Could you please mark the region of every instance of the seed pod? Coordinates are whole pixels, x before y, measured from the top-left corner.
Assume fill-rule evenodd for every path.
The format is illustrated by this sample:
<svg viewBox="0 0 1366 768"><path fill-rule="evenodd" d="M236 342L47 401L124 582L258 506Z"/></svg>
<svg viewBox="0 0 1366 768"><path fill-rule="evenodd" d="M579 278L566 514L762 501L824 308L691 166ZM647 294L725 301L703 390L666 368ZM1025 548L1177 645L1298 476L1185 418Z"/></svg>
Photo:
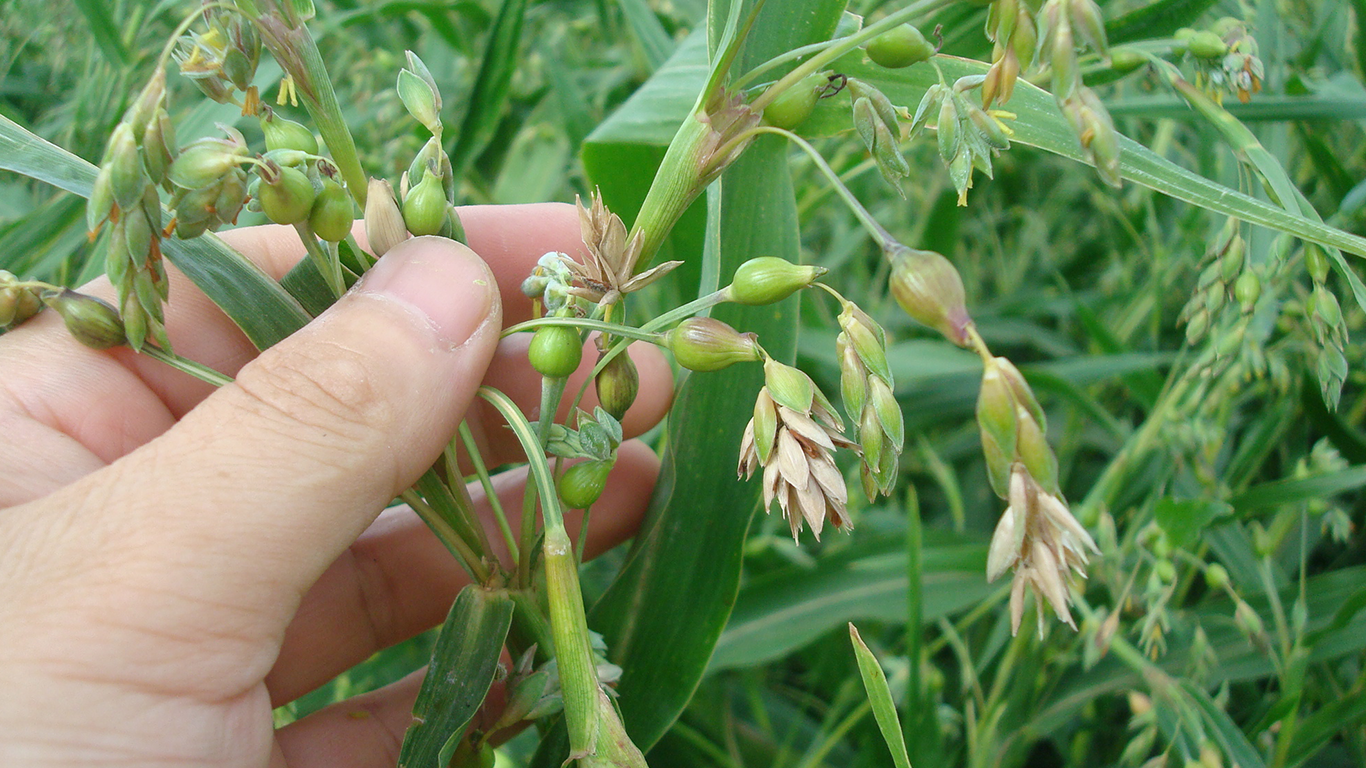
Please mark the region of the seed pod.
<svg viewBox="0 0 1366 768"><path fill-rule="evenodd" d="M1154 564L1154 573L1164 584L1169 584L1176 580L1176 572L1174 564L1170 559L1158 559Z"/></svg>
<svg viewBox="0 0 1366 768"><path fill-rule="evenodd" d="M1004 376L999 362L1003 358L994 358L985 365L976 408L976 415L984 448L992 448L988 453L1008 458L1014 457L1017 432L1017 409L1011 389ZM1004 472L1002 480L1008 475L1008 467L998 467Z"/></svg>
<svg viewBox="0 0 1366 768"><path fill-rule="evenodd" d="M960 139L957 108L953 98L944 98L940 106L940 110L936 128L939 152L942 160L946 163L950 163L957 154L960 144Z"/></svg>
<svg viewBox="0 0 1366 768"><path fill-rule="evenodd" d="M730 285L726 290L726 300L741 304L754 306L775 303L784 299L801 289L809 286L828 271L825 267L797 265L777 257L758 257L747 261L737 268Z"/></svg>
<svg viewBox="0 0 1366 768"><path fill-rule="evenodd" d="M882 122L893 135L897 135L899 131L899 122L896 110L882 91L870 84L855 78L847 78L846 86L855 102L861 99L867 99L878 120Z"/></svg>
<svg viewBox="0 0 1366 768"><path fill-rule="evenodd" d="M528 356L533 368L546 377L555 379L567 377L577 369L582 358L582 344L577 331L573 327L556 325L547 325L537 328L529 347Z"/></svg>
<svg viewBox="0 0 1366 768"><path fill-rule="evenodd" d="M1238 278L1234 286L1234 295L1244 312L1251 312L1260 296L1261 288L1261 282L1257 275L1250 270L1242 273Z"/></svg>
<svg viewBox="0 0 1366 768"><path fill-rule="evenodd" d="M1220 276L1224 282L1233 282L1242 270L1245 259L1246 243L1240 235L1235 234L1229 241L1219 261Z"/></svg>
<svg viewBox="0 0 1366 768"><path fill-rule="evenodd" d="M811 378L798 369L778 362L770 358L764 363L765 386L774 402L801 413L810 413L818 390Z"/></svg>
<svg viewBox="0 0 1366 768"><path fill-rule="evenodd" d="M318 237L329 242L340 242L349 235L354 221L352 200L344 188L334 180L324 177L322 181L322 189L318 192L309 215L309 224Z"/></svg>
<svg viewBox="0 0 1366 768"><path fill-rule="evenodd" d="M45 292L42 298L45 303L59 313L72 337L84 345L96 349L106 349L124 344L126 340L124 325L116 309L103 300L67 289Z"/></svg>
<svg viewBox="0 0 1366 768"><path fill-rule="evenodd" d="M951 263L938 253L910 248L904 245L898 244L884 252L893 265L889 283L899 305L915 320L938 331L951 341L961 346L967 346L968 338L967 329L972 323L965 307L964 291L961 278Z"/></svg>
<svg viewBox="0 0 1366 768"><path fill-rule="evenodd" d="M808 118L816 106L820 90L828 81L827 76L819 73L813 73L792 86L779 95L763 109L764 122L776 127L790 130L796 128Z"/></svg>
<svg viewBox="0 0 1366 768"><path fill-rule="evenodd" d="M192 143L184 148L175 159L168 170L167 175L176 186L188 190L196 190L214 186L240 164L248 153L245 145L234 141L212 138L203 138Z"/></svg>
<svg viewBox="0 0 1366 768"><path fill-rule="evenodd" d="M1226 589L1229 583L1229 575L1225 567L1218 563L1210 563L1205 570L1205 579L1208 586L1211 590L1220 591Z"/></svg>
<svg viewBox="0 0 1366 768"><path fill-rule="evenodd" d="M974 105L968 105L967 109L969 120L976 131L989 147L996 150L1006 150L1010 147L1009 139L1001 125L996 118Z"/></svg>
<svg viewBox="0 0 1366 768"><path fill-rule="evenodd" d="M842 332L837 337L837 349L841 371L841 393L847 414L855 418L864 410L867 396L867 371L857 352L849 345L847 334Z"/></svg>
<svg viewBox="0 0 1366 768"><path fill-rule="evenodd" d="M1211 317L1210 313L1202 309L1193 314L1187 323L1186 336L1188 343L1193 344L1197 343L1205 334L1208 329Z"/></svg>
<svg viewBox="0 0 1366 768"><path fill-rule="evenodd" d="M260 126L265 138L265 143L268 151L285 150L292 150L306 153L310 155L318 155L319 145L315 136L306 126L268 110L259 117Z"/></svg>
<svg viewBox="0 0 1366 768"><path fill-rule="evenodd" d="M369 183L364 216L366 233L370 248L377 257L381 256L397 244L408 238L401 211L394 197L391 185L385 180L372 178Z"/></svg>
<svg viewBox="0 0 1366 768"><path fill-rule="evenodd" d="M869 404L875 412L885 435L896 453L900 451L904 443L904 424L900 407L886 381L874 376L869 378Z"/></svg>
<svg viewBox="0 0 1366 768"><path fill-rule="evenodd" d="M1103 57L1108 57L1109 51L1104 22L1101 12L1093 0L1069 0L1070 26L1077 30L1083 40Z"/></svg>
<svg viewBox="0 0 1366 768"><path fill-rule="evenodd" d="M1080 80L1075 44L1070 26L1063 24L1053 32L1052 45L1049 51L1049 63L1053 70L1052 75L1053 95L1059 99L1065 99L1073 95L1077 90Z"/></svg>
<svg viewBox="0 0 1366 768"><path fill-rule="evenodd" d="M114 203L121 208L130 207L140 199L147 182L135 137L130 124L125 122L119 124L111 134L103 161L101 165L109 169L109 183Z"/></svg>
<svg viewBox="0 0 1366 768"><path fill-rule="evenodd" d="M1187 50L1195 57L1212 60L1219 59L1228 53L1229 47L1219 35L1213 32L1202 30L1193 33L1186 41Z"/></svg>
<svg viewBox="0 0 1366 768"><path fill-rule="evenodd" d="M575 509L585 509L595 502L602 494L613 463L609 461L590 460L578 463L568 468L557 481L557 489L566 506Z"/></svg>
<svg viewBox="0 0 1366 768"><path fill-rule="evenodd" d="M420 182L408 191L403 201L402 211L406 229L415 236L435 235L440 233L447 219L447 201L440 180L432 173L424 169Z"/></svg>
<svg viewBox="0 0 1366 768"><path fill-rule="evenodd" d="M1329 262L1323 249L1316 244L1307 243L1304 250L1304 259L1306 268L1314 283L1321 283L1326 280L1329 272ZM92 206L94 200L92 195Z"/></svg>
<svg viewBox="0 0 1366 768"><path fill-rule="evenodd" d="M441 107L439 94L429 81L407 69L403 69L399 72L396 89L400 99L411 116L435 134L441 131L440 112ZM410 61L415 57L410 51L409 53Z"/></svg>
<svg viewBox="0 0 1366 768"><path fill-rule="evenodd" d="M268 160L259 173L262 182L258 190L258 199L266 216L275 223L290 225L302 222L309 218L316 196L316 192L310 179L297 168L277 165Z"/></svg>
<svg viewBox="0 0 1366 768"><path fill-rule="evenodd" d="M1340 305L1335 295L1322 285L1317 285L1311 296L1312 310L1316 319L1328 327L1337 327L1342 321Z"/></svg>
<svg viewBox="0 0 1366 768"><path fill-rule="evenodd" d="M1139 51L1129 48L1112 48L1111 53L1111 70L1118 73L1130 73L1140 68L1147 62L1147 58Z"/></svg>
<svg viewBox="0 0 1366 768"><path fill-rule="evenodd" d="M873 152L876 147L877 132L875 127L878 120L875 109L870 100L863 98L853 100L853 125L862 142L869 152Z"/></svg>
<svg viewBox="0 0 1366 768"><path fill-rule="evenodd" d="M752 333L741 333L723 322L712 318L694 317L685 320L665 335L663 345L671 351L680 366L689 370L706 372L720 370L734 363L760 360L761 356L756 336Z"/></svg>
<svg viewBox="0 0 1366 768"><path fill-rule="evenodd" d="M882 67L891 68L903 68L921 62L926 61L934 55L935 47L927 41L917 28L909 24L903 24L877 36L866 45L866 52L870 60Z"/></svg>
<svg viewBox="0 0 1366 768"><path fill-rule="evenodd" d="M841 334L859 357L862 367L886 382L890 382L892 378L885 351L885 336L880 326L852 302L846 302L837 320L842 330Z"/></svg>
<svg viewBox="0 0 1366 768"><path fill-rule="evenodd" d="M604 410L618 420L622 419L636 398L639 388L639 377L637 369L629 354L622 352L611 359L599 372L595 380L596 393L600 404Z"/></svg>

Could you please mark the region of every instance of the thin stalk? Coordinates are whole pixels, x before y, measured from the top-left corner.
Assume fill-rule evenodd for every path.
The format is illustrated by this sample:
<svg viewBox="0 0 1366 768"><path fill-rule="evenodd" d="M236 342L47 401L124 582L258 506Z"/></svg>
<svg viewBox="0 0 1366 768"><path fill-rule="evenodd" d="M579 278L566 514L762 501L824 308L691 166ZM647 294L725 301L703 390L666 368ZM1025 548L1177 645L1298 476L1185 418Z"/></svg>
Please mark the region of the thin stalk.
<svg viewBox="0 0 1366 768"><path fill-rule="evenodd" d="M400 498L411 507L472 578L479 582L483 580L476 567L477 559L455 530L443 516L439 514L412 488L400 494Z"/></svg>
<svg viewBox="0 0 1366 768"><path fill-rule="evenodd" d="M459 429L459 436L475 469L475 473L483 489L513 562L520 562L520 551L516 538L512 533L499 497L494 489L490 475L467 422L462 419Z"/></svg>
<svg viewBox="0 0 1366 768"><path fill-rule="evenodd" d="M554 379L543 377L540 410L535 434L537 443L535 450L527 449L527 458L532 467L545 463L544 450L552 423L567 383L565 378ZM530 584L531 576L531 557L536 533L535 514L539 484L528 483L524 492L520 534L521 540L518 580L524 585ZM552 480L548 485L554 501L558 501ZM546 504L542 503L543 515Z"/></svg>
<svg viewBox="0 0 1366 768"><path fill-rule="evenodd" d="M908 485L906 506L907 518L906 546L907 552L907 648L909 680L902 719L907 725L918 718L917 710L922 699L920 672L923 638L923 565L922 561L923 535L918 497L913 485ZM911 737L915 741L915 733Z"/></svg>
<svg viewBox="0 0 1366 768"><path fill-rule="evenodd" d="M486 583L490 574L485 559L488 555L487 538L466 493L458 496L441 479L434 469L428 469L412 489L443 518L471 559L470 566L478 575L479 583ZM455 483L464 491L458 475Z"/></svg>
<svg viewBox="0 0 1366 768"><path fill-rule="evenodd" d="M339 298L345 293L346 289L339 259L332 258L321 246L311 226L307 221L295 223L294 227L302 242L309 258L314 264L328 285L334 296Z"/></svg>
<svg viewBox="0 0 1366 768"><path fill-rule="evenodd" d="M885 228L880 225L842 182L839 176L829 165L821 154L811 144L790 131L772 126L759 126L746 132L741 136L767 133L782 136L790 140L808 154L817 167L831 183L833 190L849 208L875 241L879 248L885 249L899 243Z"/></svg>
<svg viewBox="0 0 1366 768"><path fill-rule="evenodd" d="M144 344L140 353L219 388L233 382L233 378L220 373L200 363L182 357L150 344Z"/></svg>
<svg viewBox="0 0 1366 768"><path fill-rule="evenodd" d="M285 18L277 10L259 15L254 19L264 44L295 83L295 88L316 125L350 193L363 211L366 202L367 177L360 163L354 141L347 126L325 65L307 26L298 20Z"/></svg>
<svg viewBox="0 0 1366 768"><path fill-rule="evenodd" d="M884 32L921 15L928 13L951 3L956 0L922 0L891 14L850 36L831 41L828 47L791 71L757 98L751 105L756 112L760 112L780 94L809 75L820 70L823 66ZM759 66L767 68L771 65L767 62Z"/></svg>
<svg viewBox="0 0 1366 768"><path fill-rule="evenodd" d="M594 330L604 333L654 343L658 341L657 334L649 333L642 330L619 324L586 318L562 317L541 317L516 324L505 329L501 334L501 338L545 326L565 326L583 330Z"/></svg>

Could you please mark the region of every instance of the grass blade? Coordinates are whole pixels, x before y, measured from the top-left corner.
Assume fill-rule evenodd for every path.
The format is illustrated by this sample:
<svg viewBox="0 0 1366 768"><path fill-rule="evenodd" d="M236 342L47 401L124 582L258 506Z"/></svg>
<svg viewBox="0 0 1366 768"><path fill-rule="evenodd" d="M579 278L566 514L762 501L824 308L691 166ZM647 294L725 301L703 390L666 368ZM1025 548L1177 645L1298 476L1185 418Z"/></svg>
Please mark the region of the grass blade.
<svg viewBox="0 0 1366 768"><path fill-rule="evenodd" d="M855 626L851 622L848 626L860 673L875 719L891 753L894 765L898 768L911 768L895 707L885 675L877 659L862 640Z"/></svg>
<svg viewBox="0 0 1366 768"><path fill-rule="evenodd" d="M75 0L75 4L80 12L85 16L95 41L110 62L120 67L128 67L132 62L132 56L119 34L119 29L109 11L110 5L106 0Z"/></svg>
<svg viewBox="0 0 1366 768"><path fill-rule="evenodd" d="M432 654L431 662L413 707L413 720L404 737L398 764L402 768L443 765L438 758L449 750L448 744L459 739L485 698L493 680L501 651L511 623L513 603L505 592L491 591L471 584L461 591L451 608Z"/></svg>
<svg viewBox="0 0 1366 768"><path fill-rule="evenodd" d="M527 4L526 0L504 0L489 36L483 59L466 112L450 156L455 175L459 177L495 134L510 94L510 83L518 63L518 50Z"/></svg>

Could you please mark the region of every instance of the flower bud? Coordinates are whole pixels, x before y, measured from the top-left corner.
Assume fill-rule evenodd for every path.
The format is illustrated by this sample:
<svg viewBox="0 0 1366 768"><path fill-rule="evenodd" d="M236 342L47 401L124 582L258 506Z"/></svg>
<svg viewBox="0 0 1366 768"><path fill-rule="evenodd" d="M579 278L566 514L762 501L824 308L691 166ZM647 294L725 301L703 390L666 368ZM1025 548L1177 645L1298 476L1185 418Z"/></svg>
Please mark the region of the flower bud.
<svg viewBox="0 0 1366 768"><path fill-rule="evenodd" d="M855 417L864 410L867 393L867 370L858 354L849 343L847 334L842 332L837 337L837 350L841 371L841 393L846 412Z"/></svg>
<svg viewBox="0 0 1366 768"><path fill-rule="evenodd" d="M730 285L726 290L726 299L744 305L765 305L783 300L798 290L809 286L828 271L825 267L797 265L777 257L758 257L745 262L737 268Z"/></svg>
<svg viewBox="0 0 1366 768"><path fill-rule="evenodd" d="M169 116L164 109L159 109L149 122L142 137L143 160L146 171L153 184L161 184L174 158L175 148L175 137L174 128Z"/></svg>
<svg viewBox="0 0 1366 768"><path fill-rule="evenodd" d="M402 211L405 224L409 232L416 236L433 235L440 234L446 222L448 204L440 181L433 173L424 169L420 182L408 191L403 200Z"/></svg>
<svg viewBox="0 0 1366 768"><path fill-rule="evenodd" d="M1253 271L1245 271L1238 278L1234 286L1234 295L1244 312L1251 312L1260 296L1261 290L1261 281Z"/></svg>
<svg viewBox="0 0 1366 768"><path fill-rule="evenodd" d="M1018 459L1038 484L1049 493L1057 493L1057 460L1043 432L1043 425L1033 419L1024 407L1017 405L1017 437L1016 448Z"/></svg>
<svg viewBox="0 0 1366 768"><path fill-rule="evenodd" d="M577 330L569 326L557 325L547 325L538 327L533 336L528 352L529 359L533 367L545 377L557 379L567 377L577 369L582 358L582 344Z"/></svg>
<svg viewBox="0 0 1366 768"><path fill-rule="evenodd" d="M760 391L757 397L753 413L754 437L754 443L760 464L767 465L776 439L776 433L779 419L776 405L769 393L768 389L764 386Z"/></svg>
<svg viewBox="0 0 1366 768"><path fill-rule="evenodd" d="M865 408L858 420L859 443L865 457L875 460L880 456L883 449L884 433L875 408ZM873 494L866 494L871 498Z"/></svg>
<svg viewBox="0 0 1366 768"><path fill-rule="evenodd" d="M1103 57L1108 57L1109 51L1104 22L1101 12L1093 0L1069 0L1069 9L1071 25L1080 35L1082 39Z"/></svg>
<svg viewBox="0 0 1366 768"><path fill-rule="evenodd" d="M176 186L189 190L204 189L215 185L239 165L247 155L247 149L244 143L216 138L202 138L185 147L173 161L168 171L168 177Z"/></svg>
<svg viewBox="0 0 1366 768"><path fill-rule="evenodd" d="M1233 282L1241 272L1245 261L1246 247L1246 242L1241 236L1235 233L1229 240L1219 259L1219 266L1220 274L1224 282Z"/></svg>
<svg viewBox="0 0 1366 768"><path fill-rule="evenodd" d="M882 122L893 135L899 135L899 122L896 111L884 93L869 83L853 78L847 78L846 86L856 104L859 100L866 99L878 121Z"/></svg>
<svg viewBox="0 0 1366 768"><path fill-rule="evenodd" d="M413 117L435 134L440 132L441 127L440 118L441 100L437 90L430 81L430 74L427 78L407 69L402 69L399 74L396 87L400 99L409 113ZM417 57L409 50L408 55L410 64ZM425 65L422 69L426 74Z"/></svg>
<svg viewBox="0 0 1366 768"><path fill-rule="evenodd" d="M103 300L67 289L59 291L48 291L43 296L43 301L61 315L70 334L79 342L94 349L105 349L122 345L126 342L125 328L115 308Z"/></svg>
<svg viewBox="0 0 1366 768"><path fill-rule="evenodd" d="M401 211L394 197L391 185L385 180L371 178L369 183L364 215L366 235L371 250L378 258L399 243L408 238Z"/></svg>
<svg viewBox="0 0 1366 768"><path fill-rule="evenodd" d="M639 387L639 377L637 369L629 354L624 351L611 359L599 372L595 380L595 387L598 400L604 410L618 420L622 419L625 414L636 398Z"/></svg>
<svg viewBox="0 0 1366 768"><path fill-rule="evenodd" d="M967 329L972 323L965 307L964 291L961 279L953 265L944 257L936 252L913 249L900 244L896 244L885 251L892 264L890 282L892 291L899 305L915 320L938 331L955 344L966 347L968 343Z"/></svg>
<svg viewBox="0 0 1366 768"><path fill-rule="evenodd" d="M292 150L314 155L318 155L319 145L315 136L306 126L286 118L271 110L266 110L259 118L260 126L265 138L265 143L268 151L285 150Z"/></svg>
<svg viewBox="0 0 1366 768"><path fill-rule="evenodd" d="M612 461L591 460L578 463L568 468L557 481L557 489L566 506L573 509L584 509L596 502L603 492L608 476L613 465Z"/></svg>
<svg viewBox="0 0 1366 768"><path fill-rule="evenodd" d="M317 194L312 183L304 172L296 168L279 165L268 159L260 170L261 185L258 190L258 199L266 216L275 223L290 225L302 222L309 218Z"/></svg>
<svg viewBox="0 0 1366 768"><path fill-rule="evenodd" d="M1073 35L1069 25L1063 24L1053 32L1052 45L1049 54L1049 63L1053 70L1052 75L1053 95L1059 99L1066 99L1074 95L1080 83L1079 70Z"/></svg>
<svg viewBox="0 0 1366 768"><path fill-rule="evenodd" d="M329 242L340 242L349 235L354 221L352 200L344 187L332 179L324 177L322 181L322 189L318 192L309 215L309 225L318 237Z"/></svg>
<svg viewBox="0 0 1366 768"><path fill-rule="evenodd" d="M1323 324L1330 327L1337 327L1342 321L1340 305L1335 295L1322 285L1316 285L1311 297L1312 310L1316 319Z"/></svg>
<svg viewBox="0 0 1366 768"><path fill-rule="evenodd" d="M1006 150L1010 147L1009 139L1000 122L994 117L974 105L967 105L967 111L970 123L990 148L998 150Z"/></svg>
<svg viewBox="0 0 1366 768"><path fill-rule="evenodd" d="M1229 575L1225 567L1218 563L1210 563L1205 570L1205 580L1208 587L1212 590L1221 591L1227 588L1229 584Z"/></svg>
<svg viewBox="0 0 1366 768"><path fill-rule="evenodd" d="M118 125L110 137L102 164L109 169L109 186L113 200L120 208L130 207L140 199L147 182L135 137L130 124L125 122Z"/></svg>
<svg viewBox="0 0 1366 768"><path fill-rule="evenodd" d="M4 285L0 282L0 328L9 328L21 324L39 312L42 306L35 289L13 285ZM13 277L8 273L0 270L0 277Z"/></svg>
<svg viewBox="0 0 1366 768"><path fill-rule="evenodd" d="M1316 244L1306 243L1304 251L1304 259L1306 268L1314 283L1321 283L1326 280L1329 272L1329 262L1322 248ZM92 206L95 197L92 196Z"/></svg>
<svg viewBox="0 0 1366 768"><path fill-rule="evenodd" d="M900 452L904 442L904 425L901 410L891 389L885 381L877 377L871 377L869 381L869 403L876 414L884 432L896 452Z"/></svg>
<svg viewBox="0 0 1366 768"><path fill-rule="evenodd" d="M1003 358L993 358L986 363L976 408L976 415L984 447L990 446L999 455L1009 458L1014 455L1017 433L1017 410L1011 387L1004 376L999 363Z"/></svg>
<svg viewBox="0 0 1366 768"><path fill-rule="evenodd" d="M856 98L853 103L853 125L862 142L870 153L875 150L877 138L875 126L878 121L875 109L868 98Z"/></svg>
<svg viewBox="0 0 1366 768"><path fill-rule="evenodd" d="M760 360L761 356L756 334L750 333L741 333L721 321L706 317L693 317L685 320L665 335L663 345L671 351L680 366L689 370L706 372L724 369L734 363Z"/></svg>
<svg viewBox="0 0 1366 768"><path fill-rule="evenodd" d="M938 147L941 158L945 163L950 163L958 153L960 139L957 107L953 98L944 98L941 104L936 129L938 141Z"/></svg>
<svg viewBox="0 0 1366 768"><path fill-rule="evenodd" d="M803 372L793 367L778 362L770 358L764 362L765 386L774 402L801 413L811 413L817 389L811 379Z"/></svg>
<svg viewBox="0 0 1366 768"><path fill-rule="evenodd" d="M108 166L104 166L99 169L92 187L92 192L87 204L87 228L93 237L102 225L109 217L114 205L111 176L113 170Z"/></svg>
<svg viewBox="0 0 1366 768"><path fill-rule="evenodd" d="M866 52L870 60L882 67L891 68L903 68L927 60L935 54L935 47L927 41L917 28L909 24L903 24L877 36L866 45Z"/></svg>

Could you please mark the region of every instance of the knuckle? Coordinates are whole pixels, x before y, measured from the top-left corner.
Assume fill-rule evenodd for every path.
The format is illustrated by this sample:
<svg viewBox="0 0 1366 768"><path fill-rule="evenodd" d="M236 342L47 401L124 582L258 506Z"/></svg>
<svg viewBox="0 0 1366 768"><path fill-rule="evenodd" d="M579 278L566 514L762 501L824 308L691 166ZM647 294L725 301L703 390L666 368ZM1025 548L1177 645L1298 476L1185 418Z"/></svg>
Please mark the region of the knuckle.
<svg viewBox="0 0 1366 768"><path fill-rule="evenodd" d="M276 418L288 424L315 428L331 435L353 439L379 434L395 417L395 409L391 400L385 397L378 381L383 375L360 350L329 340L274 349L263 365L254 366L248 375L239 376L236 384L249 401L248 409L259 415Z"/></svg>

